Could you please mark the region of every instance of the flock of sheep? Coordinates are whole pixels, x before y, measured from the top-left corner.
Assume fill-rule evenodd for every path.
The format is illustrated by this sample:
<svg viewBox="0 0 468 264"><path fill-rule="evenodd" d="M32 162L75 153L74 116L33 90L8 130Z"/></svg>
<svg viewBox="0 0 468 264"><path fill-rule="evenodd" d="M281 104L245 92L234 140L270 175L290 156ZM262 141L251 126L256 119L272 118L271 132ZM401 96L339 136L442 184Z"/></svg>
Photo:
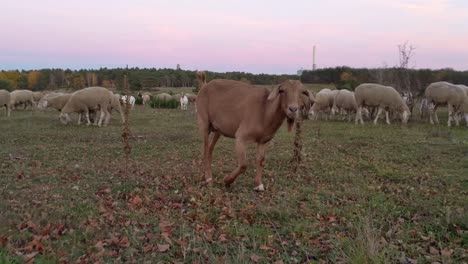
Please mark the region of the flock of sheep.
<svg viewBox="0 0 468 264"><path fill-rule="evenodd" d="M355 91L323 89L315 95L314 103L310 109L309 116L315 121L322 113L327 120L330 115L334 115L339 114L351 121L353 114L356 124L364 122L363 116L374 119L374 125L378 122L380 115L385 111L386 123L390 124L390 120L396 117L402 121L402 123L407 123L415 103L411 94L407 93L400 95L393 87L370 83L368 84L362 84L356 87ZM463 118L463 115L468 127L468 87L464 85L456 85L446 82L437 82L429 85L425 91L425 97L421 100L420 111L422 118L427 112L431 124L439 123L436 111L439 106L447 106L449 115L448 122L449 127L454 120L457 126Z"/></svg>
<svg viewBox="0 0 468 264"><path fill-rule="evenodd" d="M88 87L72 93L63 93L53 92L49 93L37 92L33 92L29 90L16 90L11 93L5 90L0 90L0 107L5 107L8 118L12 109L17 109L21 107L27 108L28 106L32 108L36 107L41 110L48 108L57 109L60 113L59 119L64 125L71 121L70 114L75 113L79 114L78 121L79 126L83 120L88 125L92 123L99 126L107 126L110 120L111 114L113 110L119 113L123 123L125 119L122 107L128 104L132 110L136 101L135 97L131 95L125 95L115 94L108 89L101 87ZM180 102L180 109L187 110L188 103L196 101L196 95L190 94L177 94L173 96L163 93L155 96L161 100L169 100L174 99ZM143 104L147 104L152 96L151 93L138 94L142 97Z"/></svg>

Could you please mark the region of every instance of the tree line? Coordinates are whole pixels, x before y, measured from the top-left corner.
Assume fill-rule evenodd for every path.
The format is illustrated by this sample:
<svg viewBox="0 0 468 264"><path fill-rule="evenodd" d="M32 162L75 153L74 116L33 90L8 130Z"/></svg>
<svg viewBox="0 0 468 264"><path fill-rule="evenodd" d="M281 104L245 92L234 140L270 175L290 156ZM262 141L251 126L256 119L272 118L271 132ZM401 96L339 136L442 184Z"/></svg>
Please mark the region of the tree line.
<svg viewBox="0 0 468 264"><path fill-rule="evenodd" d="M179 69L133 68L101 68L99 69L83 69L79 70L61 69L45 69L25 71L0 71L0 89L12 90L17 89L27 89L36 91L47 90L53 90L64 88L75 90L91 86L100 86L122 90L126 74L129 84L129 88L134 91L156 87L197 87L196 71L191 71ZM373 82L393 86L399 90L409 90L420 94L428 84L437 81L446 81L458 84L468 84L468 71L458 71L451 69L409 69L400 67L371 69L363 68L352 68L344 66L340 67L318 69L314 71L303 71L301 76L295 75L255 74L244 72L207 72L208 79L214 79L218 78L244 81L256 85L272 85L280 83L287 79L299 79L304 83L334 84L340 89L347 89L352 90L361 83Z"/></svg>
<svg viewBox="0 0 468 264"><path fill-rule="evenodd" d="M27 89L36 91L47 90L54 90L62 88L70 88L75 90L91 86L100 86L108 88L114 88L118 90L122 90L124 86L125 75L127 75L130 90L136 90L147 89L155 87L196 87L198 82L196 75L196 71L191 71L178 69L134 68L117 68L111 69L105 68L101 68L96 70L89 69L76 70L64 69L46 69L26 71L0 71L0 89L12 90L17 89ZM244 81L259 85L265 85L276 84L287 79L299 79L299 76L294 75L255 74L243 72L212 72L208 71L207 74L210 79L220 78Z"/></svg>

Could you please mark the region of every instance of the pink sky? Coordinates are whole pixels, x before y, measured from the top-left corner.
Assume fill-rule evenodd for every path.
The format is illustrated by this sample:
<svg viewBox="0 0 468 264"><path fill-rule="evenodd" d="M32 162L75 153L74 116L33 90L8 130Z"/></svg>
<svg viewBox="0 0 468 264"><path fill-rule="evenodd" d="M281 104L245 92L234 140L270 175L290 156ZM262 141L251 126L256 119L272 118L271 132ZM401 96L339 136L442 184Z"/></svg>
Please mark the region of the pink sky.
<svg viewBox="0 0 468 264"><path fill-rule="evenodd" d="M188 0L170 1L79 0L63 1L54 0L30 1L17 0L2 3L2 40L0 44L0 69L73 68L126 67L166 67L173 68L180 63L183 69L223 71L245 71L257 73L294 73L301 67L310 68L312 63L312 46L317 45L317 64L319 68L345 65L355 67L378 67L383 65L394 66L398 61L397 45L408 41L417 48L412 66L419 68L442 68L449 67L461 70L468 70L468 0L399 0L393 1L375 0L281 1L271 0L243 1Z"/></svg>

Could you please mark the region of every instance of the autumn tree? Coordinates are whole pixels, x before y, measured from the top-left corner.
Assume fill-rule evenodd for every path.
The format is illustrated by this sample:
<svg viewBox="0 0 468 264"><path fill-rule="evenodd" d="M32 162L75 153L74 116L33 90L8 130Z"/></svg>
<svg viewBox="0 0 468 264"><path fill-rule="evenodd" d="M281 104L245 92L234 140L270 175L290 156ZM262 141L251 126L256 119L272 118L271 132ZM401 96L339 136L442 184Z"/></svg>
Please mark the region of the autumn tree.
<svg viewBox="0 0 468 264"><path fill-rule="evenodd" d="M36 86L39 81L40 75L41 75L39 71L30 71L27 76L28 82L28 89L32 89L31 90Z"/></svg>

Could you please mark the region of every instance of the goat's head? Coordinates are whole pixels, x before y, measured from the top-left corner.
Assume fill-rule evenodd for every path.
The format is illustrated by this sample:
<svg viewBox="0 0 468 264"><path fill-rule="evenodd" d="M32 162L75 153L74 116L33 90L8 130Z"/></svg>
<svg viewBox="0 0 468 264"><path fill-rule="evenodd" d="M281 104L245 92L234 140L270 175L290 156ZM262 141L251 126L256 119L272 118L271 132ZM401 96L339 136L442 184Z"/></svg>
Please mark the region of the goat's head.
<svg viewBox="0 0 468 264"><path fill-rule="evenodd" d="M293 124L299 112L299 110L304 104L309 103L314 104L314 98L312 93L305 89L300 81L294 80L287 80L282 83L271 92L268 97L268 100L274 100L279 97L280 101L281 108L285 114L287 118L289 130L291 130ZM305 103L304 97L310 101Z"/></svg>

